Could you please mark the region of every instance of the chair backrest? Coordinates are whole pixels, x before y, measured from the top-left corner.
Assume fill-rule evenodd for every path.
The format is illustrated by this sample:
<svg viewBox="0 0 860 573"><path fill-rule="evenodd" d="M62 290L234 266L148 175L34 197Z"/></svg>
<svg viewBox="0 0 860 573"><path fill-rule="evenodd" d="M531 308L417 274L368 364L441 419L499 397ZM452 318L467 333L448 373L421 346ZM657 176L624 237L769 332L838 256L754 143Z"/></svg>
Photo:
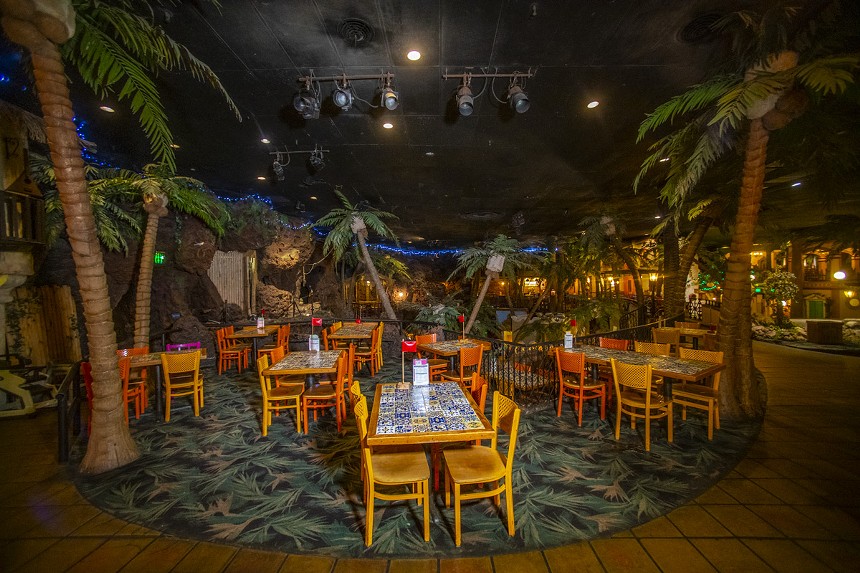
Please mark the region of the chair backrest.
<svg viewBox="0 0 860 573"><path fill-rule="evenodd" d="M276 363L283 359L285 355L285 350L281 345L272 349L270 353L271 357L272 364Z"/></svg>
<svg viewBox="0 0 860 573"><path fill-rule="evenodd" d="M647 354L667 356L671 356L671 345L668 343L652 343L637 341L635 341L635 351Z"/></svg>
<svg viewBox="0 0 860 573"><path fill-rule="evenodd" d="M166 351L181 351L186 350L201 349L201 341L196 341L194 342L181 343L173 344L166 344Z"/></svg>
<svg viewBox="0 0 860 573"><path fill-rule="evenodd" d="M415 336L415 341L419 344L424 344L435 343L437 339L436 333L429 333L427 334L420 334Z"/></svg>
<svg viewBox="0 0 860 573"><path fill-rule="evenodd" d="M461 376L466 373L467 369L471 370L473 367L475 372L480 372L482 362L484 347L480 345L473 347L464 347L460 349L459 356L460 368Z"/></svg>
<svg viewBox="0 0 860 573"><path fill-rule="evenodd" d="M321 346L322 350L329 350L329 342L328 340L329 328L324 328L321 332Z"/></svg>
<svg viewBox="0 0 860 573"><path fill-rule="evenodd" d="M478 406L481 413L483 413L485 409L488 389L488 384L486 379L477 372L473 373L470 388L470 392L473 399Z"/></svg>
<svg viewBox="0 0 860 573"><path fill-rule="evenodd" d="M268 355L263 354L257 360L257 369L263 400L267 399L271 384L269 377L263 374L263 372L270 367Z"/></svg>
<svg viewBox="0 0 860 573"><path fill-rule="evenodd" d="M680 358L696 360L718 364L724 364L724 352L720 351L714 351L693 349L682 347L679 350L680 354ZM713 376L712 386L714 390L719 390L719 385L721 372L717 372Z"/></svg>
<svg viewBox="0 0 860 573"><path fill-rule="evenodd" d="M349 387L351 398L353 404L357 404L359 400L363 397L359 381L353 380Z"/></svg>
<svg viewBox="0 0 860 573"><path fill-rule="evenodd" d="M197 350L186 353L172 354L165 353L161 355L163 373L165 384L169 388L171 376L181 375L184 382L187 377L193 380L197 380L199 376L199 370L201 351Z"/></svg>
<svg viewBox="0 0 860 573"><path fill-rule="evenodd" d="M496 450L498 441L498 430L501 430L509 434L508 448L505 455L507 472L510 473L512 469L514 454L517 438L521 410L514 401L495 390L493 401L492 425L496 432L492 439L491 447Z"/></svg>
<svg viewBox="0 0 860 573"><path fill-rule="evenodd" d="M286 323L281 325L278 330L277 341L277 346L284 347L288 345L290 336L291 328L291 323Z"/></svg>
<svg viewBox="0 0 860 573"><path fill-rule="evenodd" d="M149 353L149 346L143 346L141 347L119 349L115 350L118 357L125 357L137 355L143 355Z"/></svg>
<svg viewBox="0 0 860 573"><path fill-rule="evenodd" d="M338 330L342 327L343 323L342 321L337 321L331 324L331 332L334 332Z"/></svg>
<svg viewBox="0 0 860 573"><path fill-rule="evenodd" d="M585 382L585 354L581 352L566 352L562 347L556 347L555 351L557 368L559 380L563 380L571 374L575 375L580 386Z"/></svg>
<svg viewBox="0 0 860 573"><path fill-rule="evenodd" d="M127 394L128 390L130 374L130 356L121 356L118 361L119 371L121 382L122 382L123 394Z"/></svg>
<svg viewBox="0 0 860 573"><path fill-rule="evenodd" d="M625 387L644 392L646 401L650 403L650 391L653 378L652 372L652 368L650 364L640 365L636 365L620 362L613 358L611 363L616 390L616 394L620 396L621 387Z"/></svg>
<svg viewBox="0 0 860 573"><path fill-rule="evenodd" d="M620 339L600 337L599 340L599 347L609 349L622 350L627 351L629 348L629 341L625 339Z"/></svg>
<svg viewBox="0 0 860 573"><path fill-rule="evenodd" d="M666 343L677 346L680 342L680 328L656 328L652 330L652 339L654 343Z"/></svg>
<svg viewBox="0 0 860 573"><path fill-rule="evenodd" d="M350 343L348 348L346 351L346 360L347 382L347 387L351 388L353 384L354 368L353 368L355 357L355 343Z"/></svg>
<svg viewBox="0 0 860 573"><path fill-rule="evenodd" d="M226 338L227 330L226 328L221 328L216 331L216 338L217 344L219 351L224 351L228 350L229 343Z"/></svg>
<svg viewBox="0 0 860 573"><path fill-rule="evenodd" d="M679 321L675 323L675 328L690 329L701 329L701 322L687 322Z"/></svg>

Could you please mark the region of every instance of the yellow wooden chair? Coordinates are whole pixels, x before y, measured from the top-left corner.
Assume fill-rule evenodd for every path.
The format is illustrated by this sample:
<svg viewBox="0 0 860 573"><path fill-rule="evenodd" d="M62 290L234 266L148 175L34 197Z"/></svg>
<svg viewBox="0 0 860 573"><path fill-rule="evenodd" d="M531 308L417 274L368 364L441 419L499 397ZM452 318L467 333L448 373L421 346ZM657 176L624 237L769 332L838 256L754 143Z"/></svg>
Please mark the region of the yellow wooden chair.
<svg viewBox="0 0 860 573"><path fill-rule="evenodd" d="M371 451L366 442L368 411L366 397L362 396L358 399L354 409L360 440L362 458L364 462L363 474L366 505L366 519L365 542L368 547L372 544L375 503L376 499L388 501L416 500L419 505L423 505L423 532L425 541L430 541L430 506L429 485L430 469L423 450L396 451L381 453ZM379 491L379 487L397 487L401 489L401 493L386 493ZM409 486L409 492L402 492L402 486Z"/></svg>
<svg viewBox="0 0 860 573"><path fill-rule="evenodd" d="M635 341L635 351L646 354L665 356L672 356L670 343L659 343Z"/></svg>
<svg viewBox="0 0 860 573"><path fill-rule="evenodd" d="M689 383L674 384L672 388L672 401L682 406L682 420L686 420L686 410L688 406L706 411L708 415L708 439L712 441L714 428L720 429L719 408L719 392L720 372L716 372L709 381L703 384ZM719 364L723 363L724 353L720 351L695 350L682 347L680 351L680 358L697 360Z"/></svg>
<svg viewBox="0 0 860 573"><path fill-rule="evenodd" d="M177 354L161 354L165 393L165 422L170 421L170 412L172 399L176 397L191 396L193 406L194 416L199 416L200 410L204 404L203 376L199 373L201 350Z"/></svg>
<svg viewBox="0 0 860 573"><path fill-rule="evenodd" d="M659 344L670 344L670 356L677 356L680 345L680 328L654 328L652 331L652 342Z"/></svg>
<svg viewBox="0 0 860 573"><path fill-rule="evenodd" d="M520 417L520 408L510 399L496 391L493 400L492 426L496 431L490 446L473 445L463 448L442 450L445 464L445 495L446 505L450 507L450 493L453 485L455 521L455 543L458 548L461 544L461 504L465 500L493 497L496 504L500 504L500 494L504 493L506 502L507 523L508 535L513 536L515 532L512 478L512 471ZM498 433L500 429L509 434L508 447L504 454L497 449ZM463 486L471 486L479 484L492 484L492 487L477 488L467 492L463 492Z"/></svg>
<svg viewBox="0 0 860 573"><path fill-rule="evenodd" d="M302 385L295 384L272 388L271 377L263 374L264 370L269 369L269 356L264 355L257 359L258 374L261 387L262 401L262 437L267 436L268 428L272 423L272 411L279 415L281 409L294 409L296 414L296 424L297 432L301 433L301 397L304 389Z"/></svg>
<svg viewBox="0 0 860 573"><path fill-rule="evenodd" d="M371 332L371 341L370 346L364 347L359 346L355 349L353 358L354 368L360 371L364 364L367 364L370 371L371 376L375 376L378 359L378 354L380 351L380 343L381 331L379 326Z"/></svg>
<svg viewBox="0 0 860 573"><path fill-rule="evenodd" d="M557 406L557 417L561 415L564 396L573 398L578 418L578 425L582 426L582 413L585 400L600 399L600 418L605 421L606 399L606 390L605 383L598 380L591 380L586 377L585 364L585 354L580 352L565 352L563 348L557 346L555 350L557 371L559 380L559 394Z"/></svg>
<svg viewBox="0 0 860 573"><path fill-rule="evenodd" d="M615 427L615 437L617 441L620 437L621 418L623 414L627 414L630 418L632 430L636 428L636 418L644 418L645 426L645 450L650 452L650 444L651 420L667 418L668 442L673 442L672 402L663 395L651 390L653 380L651 364L633 365L620 362L613 358L611 362L613 373L617 407Z"/></svg>

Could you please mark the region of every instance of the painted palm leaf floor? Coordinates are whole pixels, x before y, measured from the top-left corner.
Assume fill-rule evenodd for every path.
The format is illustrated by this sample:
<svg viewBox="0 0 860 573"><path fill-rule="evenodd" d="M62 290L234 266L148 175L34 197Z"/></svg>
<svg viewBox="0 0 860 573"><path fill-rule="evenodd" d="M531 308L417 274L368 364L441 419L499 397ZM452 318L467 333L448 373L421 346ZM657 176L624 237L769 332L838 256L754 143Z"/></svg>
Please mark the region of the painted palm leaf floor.
<svg viewBox="0 0 860 573"><path fill-rule="evenodd" d="M759 424L725 421L712 442L708 442L702 416L694 412L684 423L676 412L675 443L667 444L664 425L654 425L652 451L645 453L640 432L623 426L620 442L614 439L611 415L604 423L590 404L580 429L569 405L560 419L551 407L523 415L515 458L514 485L516 536L508 537L502 517L486 499L463 507L463 547L453 546L453 510L443 507L441 494L433 500L430 543L421 537L421 510L410 503L377 502L374 543L369 549L363 543L364 520L356 427L351 416L339 434L330 415L311 425L309 435L297 434L292 412L276 417L266 439L260 435L259 384L250 372L220 376L207 370L205 408L197 419L179 398L169 423L157 423L151 411L132 423L132 434L142 453L135 463L98 477L77 477L78 488L91 502L117 517L178 536L298 553L315 553L336 556L422 557L502 553L557 546L577 540L606 536L652 519L692 499L734 467L758 432ZM373 380L362 376L362 390L372 399L375 382L399 379L401 365L392 360Z"/></svg>

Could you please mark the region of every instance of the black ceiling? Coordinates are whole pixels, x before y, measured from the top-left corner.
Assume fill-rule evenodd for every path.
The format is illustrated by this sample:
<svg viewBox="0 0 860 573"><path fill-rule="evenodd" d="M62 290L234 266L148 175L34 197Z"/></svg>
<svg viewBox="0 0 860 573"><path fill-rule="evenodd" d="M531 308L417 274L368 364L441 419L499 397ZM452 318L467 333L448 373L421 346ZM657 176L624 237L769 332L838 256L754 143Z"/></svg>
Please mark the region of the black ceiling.
<svg viewBox="0 0 860 573"><path fill-rule="evenodd" d="M332 187L341 184L347 196L399 215L394 231L417 247L438 242L463 244L502 232L529 240L572 233L581 219L610 205L622 215L631 233L648 233L659 210L653 191L633 194L631 184L648 144L635 144L636 129L646 113L683 89L702 80L725 53L724 40L708 34L702 23L731 9L757 3L728 0L561 0L557 1L489 0L342 1L334 0L221 0L220 9L190 1L155 15L169 33L215 70L243 114L241 124L214 91L180 74L161 78L170 124L176 138L178 171L202 180L223 196L266 195L279 211L313 220L337 204ZM325 100L319 119L302 120L291 104L301 76L312 72L317 76L392 74L402 103L396 110L382 112L360 102L344 113ZM130 122L125 104L110 102L119 112L106 115L89 91L77 82L72 91L78 114L88 120L87 138L98 143L102 157L122 158L137 166L147 161L147 148L139 129ZM525 114L512 114L504 101L508 80L498 78L475 102L474 116L458 117L453 101L458 79L443 80L441 75L467 72L534 72L524 85L532 106ZM282 182L272 174L272 151L312 151L317 145L324 149L325 168L312 176L307 166L308 154L292 154ZM345 39L340 30L348 19L361 20L372 38L357 45ZM372 100L378 80L353 81L358 97ZM335 83L320 82L323 97L327 99ZM414 48L423 54L415 63L405 57ZM478 94L485 82L474 78L471 88ZM601 102L595 110L585 107L592 99Z"/></svg>

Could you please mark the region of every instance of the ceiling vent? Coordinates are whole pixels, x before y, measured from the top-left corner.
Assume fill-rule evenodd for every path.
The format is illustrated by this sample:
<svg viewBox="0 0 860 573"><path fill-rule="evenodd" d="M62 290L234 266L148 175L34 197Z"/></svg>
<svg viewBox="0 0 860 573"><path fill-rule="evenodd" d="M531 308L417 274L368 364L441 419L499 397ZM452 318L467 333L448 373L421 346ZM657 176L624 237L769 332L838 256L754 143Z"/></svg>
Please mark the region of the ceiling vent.
<svg viewBox="0 0 860 573"><path fill-rule="evenodd" d="M354 47L362 47L371 43L374 36L374 30L370 24L360 19L354 18L347 18L340 23L338 27L338 32L345 42Z"/></svg>
<svg viewBox="0 0 860 573"><path fill-rule="evenodd" d="M685 26L681 30L678 35L679 40L685 43L692 44L703 43L709 41L717 35L717 31L713 29L713 25L724 15L717 12L711 12L696 17Z"/></svg>

